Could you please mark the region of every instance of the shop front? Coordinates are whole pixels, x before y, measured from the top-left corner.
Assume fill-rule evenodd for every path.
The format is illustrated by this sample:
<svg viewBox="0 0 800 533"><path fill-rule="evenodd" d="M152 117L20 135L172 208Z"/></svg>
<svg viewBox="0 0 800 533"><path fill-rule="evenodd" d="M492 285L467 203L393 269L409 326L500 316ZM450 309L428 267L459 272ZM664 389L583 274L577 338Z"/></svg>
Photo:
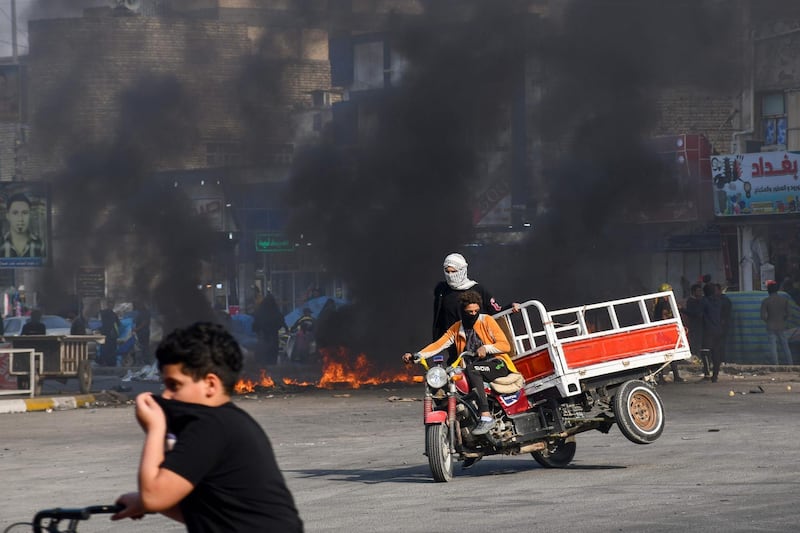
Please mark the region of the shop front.
<svg viewBox="0 0 800 533"><path fill-rule="evenodd" d="M712 157L714 213L720 226L729 234L736 233L736 249L735 260L739 267L739 286L743 291L756 290L766 290L766 281L772 279L781 283L789 277L794 283L800 282L800 183L798 171L800 155L790 152L760 152L756 153L721 155Z"/></svg>

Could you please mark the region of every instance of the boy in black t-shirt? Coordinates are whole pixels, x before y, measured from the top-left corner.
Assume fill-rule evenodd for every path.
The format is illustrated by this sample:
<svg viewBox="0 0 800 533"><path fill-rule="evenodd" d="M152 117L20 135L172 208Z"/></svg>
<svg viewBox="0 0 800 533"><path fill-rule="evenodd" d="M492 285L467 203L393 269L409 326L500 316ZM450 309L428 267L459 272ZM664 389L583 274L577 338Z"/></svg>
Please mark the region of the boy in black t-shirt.
<svg viewBox="0 0 800 533"><path fill-rule="evenodd" d="M197 323L187 328L175 330L161 342L155 354L166 390L160 398L144 392L136 398L136 417L146 434L138 475L139 491L122 495L116 500L126 508L112 516L113 520L128 518L138 519L150 512L158 512L184 523L190 532L222 531L253 532L273 531L302 532L303 526L292 497L279 470L269 439L255 420L231 402L231 394L242 367L242 355L238 344L222 326L208 323Z"/></svg>

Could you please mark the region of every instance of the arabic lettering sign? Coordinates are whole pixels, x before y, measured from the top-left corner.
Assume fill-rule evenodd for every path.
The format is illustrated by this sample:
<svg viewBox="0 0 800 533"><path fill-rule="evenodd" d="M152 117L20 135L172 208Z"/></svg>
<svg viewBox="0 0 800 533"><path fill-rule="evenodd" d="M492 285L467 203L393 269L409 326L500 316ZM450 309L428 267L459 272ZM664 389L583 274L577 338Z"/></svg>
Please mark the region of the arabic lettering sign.
<svg viewBox="0 0 800 533"><path fill-rule="evenodd" d="M213 230L220 231L224 231L224 216L223 199L220 197L197 197L192 199L193 205L196 215L206 219Z"/></svg>
<svg viewBox="0 0 800 533"><path fill-rule="evenodd" d="M790 152L763 152L761 153L721 155L711 157L712 177L714 192L714 207L716 216L769 215L800 213L800 183L798 171L800 155Z"/></svg>
<svg viewBox="0 0 800 533"><path fill-rule="evenodd" d="M80 267L76 273L76 291L78 295L86 297L105 297L106 282L105 269L101 267Z"/></svg>
<svg viewBox="0 0 800 533"><path fill-rule="evenodd" d="M294 250L294 246L284 237L278 233L257 233L255 241L255 250L258 252L266 252L270 253L275 252L289 252Z"/></svg>

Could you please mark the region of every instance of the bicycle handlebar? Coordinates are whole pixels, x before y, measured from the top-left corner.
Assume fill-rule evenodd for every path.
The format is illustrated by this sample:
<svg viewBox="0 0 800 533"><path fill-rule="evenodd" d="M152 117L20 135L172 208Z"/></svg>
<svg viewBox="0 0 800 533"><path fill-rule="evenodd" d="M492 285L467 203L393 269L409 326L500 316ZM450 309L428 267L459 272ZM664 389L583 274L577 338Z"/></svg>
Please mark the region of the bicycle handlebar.
<svg viewBox="0 0 800 533"><path fill-rule="evenodd" d="M125 507L117 503L112 505L99 505L82 508L55 508L42 510L36 513L32 524L34 533L42 533L54 531L58 531L57 526L58 522L62 520L77 521L89 519L94 514L102 514L117 513ZM48 519L53 521L48 525L42 527L42 522ZM69 530L74 532L74 529Z"/></svg>

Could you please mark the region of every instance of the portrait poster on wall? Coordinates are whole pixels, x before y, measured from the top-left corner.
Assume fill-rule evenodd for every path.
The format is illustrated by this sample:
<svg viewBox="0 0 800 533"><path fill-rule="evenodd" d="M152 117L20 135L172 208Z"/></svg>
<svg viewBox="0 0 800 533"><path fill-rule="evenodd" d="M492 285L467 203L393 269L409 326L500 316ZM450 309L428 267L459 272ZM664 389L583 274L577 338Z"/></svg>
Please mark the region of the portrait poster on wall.
<svg viewBox="0 0 800 533"><path fill-rule="evenodd" d="M2 221L2 241L0 241L0 268L21 268L46 266L49 262L50 238L50 199L47 184L40 182L0 182L0 221Z"/></svg>

